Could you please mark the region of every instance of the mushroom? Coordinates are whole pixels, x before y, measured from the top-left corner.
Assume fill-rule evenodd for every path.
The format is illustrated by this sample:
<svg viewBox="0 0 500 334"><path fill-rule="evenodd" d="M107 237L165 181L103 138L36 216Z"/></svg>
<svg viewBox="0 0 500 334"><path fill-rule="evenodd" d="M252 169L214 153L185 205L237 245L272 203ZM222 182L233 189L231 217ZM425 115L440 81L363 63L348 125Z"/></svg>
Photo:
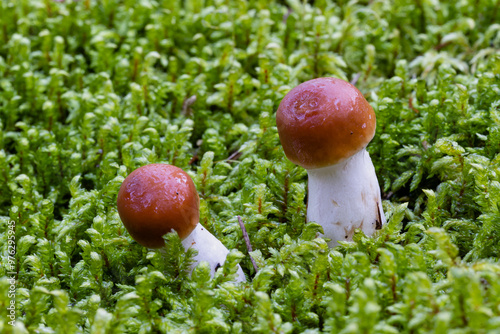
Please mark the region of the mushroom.
<svg viewBox="0 0 500 334"><path fill-rule="evenodd" d="M201 261L209 262L212 278L216 271L224 262L229 251L221 242L199 223L199 197L191 177L181 169L172 165L162 164L151 164L139 168L129 174L122 184L118 193L117 204L118 212L124 225L135 241L148 248L160 248L164 246L163 235L173 230L177 232L185 249L195 248L199 253L195 256L191 271ZM238 266L237 281L246 281L242 268Z"/></svg>
<svg viewBox="0 0 500 334"><path fill-rule="evenodd" d="M335 78L318 78L303 83L292 89L281 101L276 116L277 128L284 151L289 160L305 168L308 174L308 196L307 221L315 221L323 227L325 237L331 239L328 246L332 247L342 240L351 240L355 230L359 228L367 235L371 235L386 222L382 207L380 190L374 167L366 148L375 134L376 120L373 109L356 87L346 81Z"/></svg>

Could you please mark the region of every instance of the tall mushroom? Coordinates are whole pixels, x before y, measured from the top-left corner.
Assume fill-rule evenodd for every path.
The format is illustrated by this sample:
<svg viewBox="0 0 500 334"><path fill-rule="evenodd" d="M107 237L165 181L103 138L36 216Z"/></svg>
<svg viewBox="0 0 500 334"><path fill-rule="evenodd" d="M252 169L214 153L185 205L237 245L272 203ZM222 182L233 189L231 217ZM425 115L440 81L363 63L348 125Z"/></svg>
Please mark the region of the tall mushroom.
<svg viewBox="0 0 500 334"><path fill-rule="evenodd" d="M308 197L307 220L316 222L322 225L326 237L332 239L328 244L332 247L342 240L351 240L355 229L360 228L366 235L371 235L386 222L381 203L380 189L373 164L365 148L374 136L376 124L375 114L372 108L357 88L344 80L333 78L318 78L303 83L292 89L282 100L277 111L276 118L279 136L285 153L289 160L305 168L308 174Z"/></svg>
<svg viewBox="0 0 500 334"><path fill-rule="evenodd" d="M198 251L192 269L201 261L206 261L210 265L212 277L217 269L223 264L229 251L221 242L199 223L199 197L191 177L181 169L172 165L162 164L151 164L139 168L129 174L122 184L118 193L117 204L118 212L124 225L132 237L140 244L149 248L160 248L164 246L163 235L174 230L178 233L186 250L192 247ZM237 280L242 281L246 280L242 270L238 265Z"/></svg>

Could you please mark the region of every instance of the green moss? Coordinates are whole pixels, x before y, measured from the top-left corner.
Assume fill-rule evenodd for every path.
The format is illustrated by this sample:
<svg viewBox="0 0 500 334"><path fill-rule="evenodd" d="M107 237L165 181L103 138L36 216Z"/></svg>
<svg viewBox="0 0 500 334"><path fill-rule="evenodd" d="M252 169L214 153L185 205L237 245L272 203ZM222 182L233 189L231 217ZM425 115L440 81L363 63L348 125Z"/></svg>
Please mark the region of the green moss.
<svg viewBox="0 0 500 334"><path fill-rule="evenodd" d="M113 0L0 0L0 332L95 333L271 333L497 333L500 327L500 55L499 3L494 1L334 1ZM280 145L274 115L281 98L298 83L319 76L335 76L354 82L373 106L377 115L377 133L368 148L380 181L388 223L374 238L357 231L353 241L329 250L324 239L315 237L322 227L306 222L307 176L304 169L288 162ZM184 252L177 235L168 234L168 251L150 251L135 243L121 223L114 203L123 178L137 167L154 162L175 164L191 173L201 197L201 222L233 251L223 268L211 280L207 266L201 264L190 278L187 273L193 254ZM12 271L16 277L16 328L8 322ZM249 233L258 272L252 266L238 221L239 215ZM232 284L238 262L248 276L248 284ZM15 224L16 255L9 257L10 229Z"/></svg>

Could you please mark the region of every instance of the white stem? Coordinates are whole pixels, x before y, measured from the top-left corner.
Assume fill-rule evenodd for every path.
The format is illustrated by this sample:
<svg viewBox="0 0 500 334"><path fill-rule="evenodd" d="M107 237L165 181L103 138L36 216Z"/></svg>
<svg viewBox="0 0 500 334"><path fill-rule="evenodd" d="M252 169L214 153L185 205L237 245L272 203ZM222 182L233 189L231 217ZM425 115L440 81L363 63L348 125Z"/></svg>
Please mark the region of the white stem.
<svg viewBox="0 0 500 334"><path fill-rule="evenodd" d="M194 258L194 262L191 269L192 271L201 261L205 261L209 263L211 270L211 276L213 277L217 269L223 265L229 252L229 250L214 236L204 227L198 223L196 227L182 242L183 246L187 250L192 247L198 251L198 253ZM237 282L247 281L246 280L245 276L240 266L238 264L237 278Z"/></svg>
<svg viewBox="0 0 500 334"><path fill-rule="evenodd" d="M322 168L308 170L308 197L307 220L315 222L323 226L325 237L331 239L328 246L333 247L338 245L336 241L351 240L355 229L359 228L367 235L371 235L386 222L382 207L380 191L374 167L367 151L363 149L351 157L334 165Z"/></svg>

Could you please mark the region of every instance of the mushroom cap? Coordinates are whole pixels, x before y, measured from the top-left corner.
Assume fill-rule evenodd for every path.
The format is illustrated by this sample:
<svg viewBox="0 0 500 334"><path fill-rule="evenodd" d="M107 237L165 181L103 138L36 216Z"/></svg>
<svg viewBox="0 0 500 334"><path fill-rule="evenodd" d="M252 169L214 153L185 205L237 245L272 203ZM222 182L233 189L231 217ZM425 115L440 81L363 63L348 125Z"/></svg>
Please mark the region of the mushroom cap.
<svg viewBox="0 0 500 334"><path fill-rule="evenodd" d="M199 197L193 181L187 173L175 166L164 164L151 164L139 168L130 173L121 185L118 195L117 202L118 212L123 223L130 234L139 244L151 248L161 248L164 244L163 235L175 229L181 239L187 237L195 228L199 221Z"/></svg>
<svg viewBox="0 0 500 334"><path fill-rule="evenodd" d="M287 158L294 163L308 169L320 168L335 164L353 155L365 147L375 135L376 119L373 109L358 89L350 83L340 79L328 77L313 79L303 83L292 89L281 101L276 115L276 119L280 140Z"/></svg>

